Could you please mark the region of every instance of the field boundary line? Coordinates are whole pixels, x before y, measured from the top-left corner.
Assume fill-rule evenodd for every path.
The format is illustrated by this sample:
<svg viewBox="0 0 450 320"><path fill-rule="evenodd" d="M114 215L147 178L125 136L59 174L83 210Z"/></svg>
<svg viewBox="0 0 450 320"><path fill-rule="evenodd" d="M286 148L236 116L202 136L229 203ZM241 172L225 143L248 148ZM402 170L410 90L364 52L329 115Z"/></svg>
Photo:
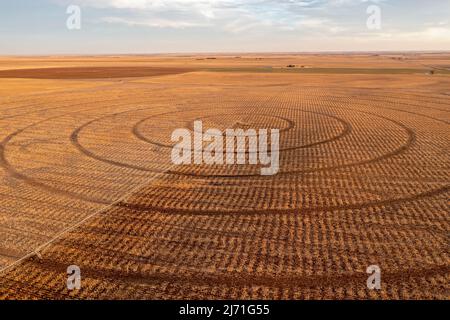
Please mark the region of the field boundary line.
<svg viewBox="0 0 450 320"><path fill-rule="evenodd" d="M0 274L9 270L19 265L26 260L32 257L36 256L40 259L40 253L57 240L64 235L74 230L79 227L92 218L99 214L103 213L108 210L130 197L141 188L160 177L162 175L170 171L175 165L172 165L165 171L157 174L148 180L140 184L139 184L121 197L111 203L87 216L75 224L64 229L58 233L45 243L40 245L35 249L24 256L15 261L8 265L0 269Z"/></svg>

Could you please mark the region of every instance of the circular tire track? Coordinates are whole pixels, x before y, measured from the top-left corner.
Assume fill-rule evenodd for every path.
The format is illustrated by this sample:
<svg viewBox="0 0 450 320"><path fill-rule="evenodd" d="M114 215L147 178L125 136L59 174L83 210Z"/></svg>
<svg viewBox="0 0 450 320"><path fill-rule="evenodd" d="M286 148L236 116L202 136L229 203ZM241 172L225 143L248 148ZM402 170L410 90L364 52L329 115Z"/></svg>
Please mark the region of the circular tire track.
<svg viewBox="0 0 450 320"><path fill-rule="evenodd" d="M115 268L97 267L93 268L83 267L84 272L94 279L114 283L134 288L142 288L143 295L156 283L174 283L188 287L200 284L206 287L212 284L232 288L237 282L242 286L257 286L287 288L292 291L302 288L335 286L358 285L368 276L363 272L350 272L333 276L326 275L264 274L256 274L246 271L237 271L230 274L209 274L204 270L205 266L189 260L177 269L182 275L169 271L148 273L138 270L121 269L121 264L139 265L148 263L160 266L171 266L176 265L172 257L168 255L141 255L126 251L122 246L115 248L104 243L103 237L98 236L98 243L93 242L81 243L64 238L57 245L70 249L63 252L71 252L73 258L85 258L91 254L95 256L104 256L106 260L116 262ZM261 216L263 220L278 222L278 216L298 216L290 227L295 231L303 217L311 216L320 217L323 213L330 214L335 213L345 215L348 210L357 215L370 216L373 208L396 208L409 203L413 203L445 194L450 191L450 184L396 199L384 199L361 203L289 209L243 209L238 212L220 210L198 209L179 209L169 206L145 205L145 194L138 193L135 198L117 204L112 210L123 210L129 213L132 220L137 211L144 216L158 215L180 218L180 227L175 227L168 222L173 220L161 220L157 225L167 230L160 234L162 241L171 234L176 236L168 242L175 246L185 245L191 241L195 242L200 233L210 236L225 236L234 241L245 241L245 228L239 233L226 231L218 235L216 230L223 226L229 231L230 213L243 218L255 216ZM403 122L376 114L343 106L339 108L358 113L365 113L396 125L406 134L406 142L396 148L373 159L321 169L313 169L305 171L294 171L293 173L310 174L328 171L334 171L376 164L383 160L390 160L411 150L418 140L416 130ZM448 266L437 265L413 269L407 267L385 272L385 277L391 285L400 284L404 281L417 281L425 276L445 276L449 270ZM5 158L5 148L13 138L21 134L30 127L26 127L11 134L0 143L0 163L11 175L23 180L35 187L57 192L57 188L51 188L39 181L21 174ZM78 140L79 136L87 126L112 115L108 114L94 119L75 129L71 135L71 141L86 157L118 167L124 167L123 163L100 156L82 146ZM83 239L97 235L113 236L119 238L123 236L133 236L132 231L104 224L103 231L89 226L85 229L79 229L71 236L78 235ZM255 259L256 267L262 261L270 259L272 253L253 254L235 246L231 241L232 245L218 252L217 260L221 254L232 255L238 253L245 258ZM36 267L42 272L57 273L66 268L59 257L41 262L27 262L27 266ZM260 176L216 176L188 175L173 171L167 171L168 175L189 177L206 180L239 178L247 182ZM206 216L220 219L222 214L227 216L223 225L219 223L203 226L197 226L195 217ZM270 238L271 232L266 238L258 240L290 243L287 238L281 242L279 238ZM125 168L142 171L142 167L125 164ZM145 108L115 113L123 114L145 110ZM53 290L46 290L41 295L54 296ZM188 233L194 240L189 240L179 236ZM186 217L194 217L192 222L183 224ZM352 132L350 122L344 119L349 125L346 137ZM42 122L56 120L59 116L42 120ZM326 246L327 242L320 238L318 244ZM428 117L419 113L410 113L417 117ZM78 194L65 194L69 197L77 198ZM410 153L407 158L414 159L415 153ZM17 283L7 283L13 288ZM179 188L182 201L183 189ZM24 290L34 291L33 286ZM364 107L363 102L354 105ZM303 243L297 234L297 242ZM212 295L222 296L215 291ZM403 110L391 110L398 112L406 112ZM289 176L288 171L283 176ZM395 223L392 229L395 233ZM79 198L84 201L92 200ZM233 270L237 267L232 264Z"/></svg>

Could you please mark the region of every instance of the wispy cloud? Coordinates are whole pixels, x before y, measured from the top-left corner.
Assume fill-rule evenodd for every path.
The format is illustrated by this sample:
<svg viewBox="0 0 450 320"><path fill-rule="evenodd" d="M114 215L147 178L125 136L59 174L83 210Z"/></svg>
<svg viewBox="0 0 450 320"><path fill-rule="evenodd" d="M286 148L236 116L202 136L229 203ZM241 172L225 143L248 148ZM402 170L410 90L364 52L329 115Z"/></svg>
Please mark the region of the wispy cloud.
<svg viewBox="0 0 450 320"><path fill-rule="evenodd" d="M131 26L141 26L159 28L171 28L180 29L192 27L203 27L208 25L195 22L183 21L170 20L161 18L157 18L149 20L150 19L141 19L143 20L135 19L130 19L119 17L105 17L100 20L107 23L116 24L121 24Z"/></svg>
<svg viewBox="0 0 450 320"><path fill-rule="evenodd" d="M141 26L167 28L209 27L214 26L223 30L233 32L238 32L259 27L269 27L281 30L290 30L310 28L320 28L326 21L329 30L341 30L336 26L329 26L334 22L309 16L309 10L315 10L329 8L335 8L363 3L365 0L333 0L329 1L321 0L71 0L84 7L116 9L114 14L100 18L102 22L125 24L132 26ZM68 2L65 0L56 0L60 2Z"/></svg>

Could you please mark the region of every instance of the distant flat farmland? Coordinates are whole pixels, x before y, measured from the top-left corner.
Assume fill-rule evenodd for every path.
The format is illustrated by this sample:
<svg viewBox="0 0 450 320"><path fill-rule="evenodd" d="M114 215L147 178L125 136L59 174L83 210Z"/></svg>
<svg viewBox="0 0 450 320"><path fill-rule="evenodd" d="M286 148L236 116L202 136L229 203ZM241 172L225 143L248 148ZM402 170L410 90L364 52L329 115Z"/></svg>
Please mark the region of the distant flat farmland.
<svg viewBox="0 0 450 320"><path fill-rule="evenodd" d="M158 76L183 73L189 71L188 69L174 68L159 68L142 66L144 67L71 67L47 68L0 70L0 78L20 78L43 79L92 79L113 78L136 77L141 77Z"/></svg>
<svg viewBox="0 0 450 320"><path fill-rule="evenodd" d="M448 299L450 272L448 237L450 230L450 101L450 74L431 68L449 61L450 54L332 55L231 55L0 58L0 260L0 299L389 299ZM280 129L280 170L275 176L261 176L259 165L173 165L171 133L180 127L192 130L197 119L207 128ZM82 290L67 291L67 266L78 265L82 273ZM382 290L368 290L366 269L375 264L382 270Z"/></svg>

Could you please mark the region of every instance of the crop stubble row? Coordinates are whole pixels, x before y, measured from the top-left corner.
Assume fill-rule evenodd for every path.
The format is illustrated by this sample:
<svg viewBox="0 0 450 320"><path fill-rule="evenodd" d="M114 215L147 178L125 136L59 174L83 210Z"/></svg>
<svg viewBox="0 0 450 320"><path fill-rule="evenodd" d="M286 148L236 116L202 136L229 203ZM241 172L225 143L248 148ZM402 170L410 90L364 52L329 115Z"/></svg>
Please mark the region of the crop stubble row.
<svg viewBox="0 0 450 320"><path fill-rule="evenodd" d="M15 108L13 99L8 104L12 107L0 115L3 140L1 146L4 183L1 187L2 208L0 215L2 228L1 265L7 265L61 230L119 198L134 186L150 182L132 195L61 238L45 250L42 260L29 259L5 274L1 279L0 297L7 297L170 298L360 298L374 297L403 298L447 298L449 278L448 235L449 226L448 183L448 101L439 95L342 88L315 88L298 85L238 89L217 86L212 96L210 89L180 90L126 84L102 93L102 98L87 90L78 98L56 100L45 95L26 105L27 113ZM254 166L199 166L173 167L170 163L170 133L174 128L191 126L193 121L205 117L205 124L217 127L243 123L250 127L269 128L274 125L284 126L281 135L280 175L270 178L259 177ZM79 264L83 273L83 290L76 294L65 290L65 269L70 264ZM382 292L370 292L365 287L365 268L373 263L382 266L384 286Z"/></svg>

